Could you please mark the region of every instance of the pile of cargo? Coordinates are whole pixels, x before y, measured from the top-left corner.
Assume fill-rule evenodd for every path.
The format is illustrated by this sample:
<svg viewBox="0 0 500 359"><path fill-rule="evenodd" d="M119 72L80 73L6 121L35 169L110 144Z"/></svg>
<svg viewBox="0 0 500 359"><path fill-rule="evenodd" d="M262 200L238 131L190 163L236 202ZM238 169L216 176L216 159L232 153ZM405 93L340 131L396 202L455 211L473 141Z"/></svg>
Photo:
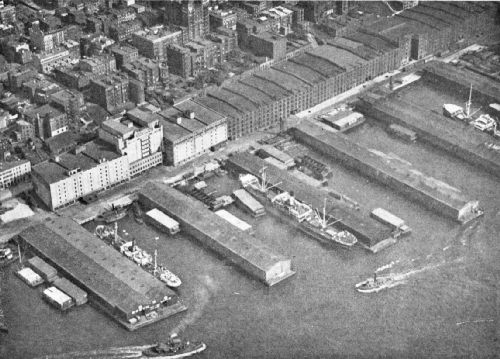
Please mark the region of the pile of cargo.
<svg viewBox="0 0 500 359"><path fill-rule="evenodd" d="M332 175L331 169L326 165L321 162L316 160L308 155L304 155L297 158L296 160L300 170L310 176L320 181L324 181Z"/></svg>
<svg viewBox="0 0 500 359"><path fill-rule="evenodd" d="M233 195L236 199L236 204L243 208L243 210L249 212L252 216L257 217L263 216L265 214L265 210L264 206L253 197L244 189L238 189L233 192Z"/></svg>
<svg viewBox="0 0 500 359"><path fill-rule="evenodd" d="M70 308L74 305L72 298L60 290L55 287L49 287L43 291L43 298L51 304L57 308L64 311Z"/></svg>
<svg viewBox="0 0 500 359"><path fill-rule="evenodd" d="M26 267L16 272L17 276L27 284L32 287L36 287L44 282L43 278L36 273L30 268Z"/></svg>
<svg viewBox="0 0 500 359"><path fill-rule="evenodd" d="M171 235L174 235L180 231L179 223L163 212L155 208L154 208L146 213L146 221L156 227L163 231L165 231Z"/></svg>
<svg viewBox="0 0 500 359"><path fill-rule="evenodd" d="M75 305L80 305L85 304L88 300L86 292L75 285L68 280L64 278L58 278L52 283L55 287L69 296L74 301Z"/></svg>

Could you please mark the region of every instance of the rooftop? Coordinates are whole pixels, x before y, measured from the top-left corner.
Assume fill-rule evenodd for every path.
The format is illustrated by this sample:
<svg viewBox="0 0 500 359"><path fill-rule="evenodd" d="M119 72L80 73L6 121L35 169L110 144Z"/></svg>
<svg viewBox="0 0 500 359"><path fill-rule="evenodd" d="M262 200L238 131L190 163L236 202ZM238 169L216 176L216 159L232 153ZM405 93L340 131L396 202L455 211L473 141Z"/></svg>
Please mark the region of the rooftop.
<svg viewBox="0 0 500 359"><path fill-rule="evenodd" d="M315 49L308 52L310 55L319 57L327 60L343 68L347 71L349 71L359 66L364 65L368 62L360 57L346 50L328 44L328 45L319 46Z"/></svg>
<svg viewBox="0 0 500 359"><path fill-rule="evenodd" d="M0 173L4 171L6 171L29 162L28 160L17 160L15 161L0 161Z"/></svg>

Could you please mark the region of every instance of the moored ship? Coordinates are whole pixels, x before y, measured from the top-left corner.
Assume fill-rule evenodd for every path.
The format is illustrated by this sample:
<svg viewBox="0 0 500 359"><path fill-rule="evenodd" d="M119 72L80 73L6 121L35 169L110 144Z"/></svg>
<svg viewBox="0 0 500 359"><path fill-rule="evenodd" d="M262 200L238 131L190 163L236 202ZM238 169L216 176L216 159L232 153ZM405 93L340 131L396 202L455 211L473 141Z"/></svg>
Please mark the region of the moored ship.
<svg viewBox="0 0 500 359"><path fill-rule="evenodd" d="M112 209L96 217L96 220L100 222L111 223L115 222L123 218L127 215L127 211L126 207L120 206L114 207L116 206L112 205Z"/></svg>
<svg viewBox="0 0 500 359"><path fill-rule="evenodd" d="M254 176L250 174L241 174L239 179L243 187L251 193L259 198L270 202L279 212L287 217L293 225L306 234L324 244L337 244L344 248L350 248L357 243L357 238L350 232L343 230L339 230L333 226L336 221L325 213L325 208L323 208L323 215L321 216L318 211L314 209L309 205L298 200L292 194L285 192L275 194L270 190L280 184L271 186L267 183L264 169L263 169L261 182Z"/></svg>

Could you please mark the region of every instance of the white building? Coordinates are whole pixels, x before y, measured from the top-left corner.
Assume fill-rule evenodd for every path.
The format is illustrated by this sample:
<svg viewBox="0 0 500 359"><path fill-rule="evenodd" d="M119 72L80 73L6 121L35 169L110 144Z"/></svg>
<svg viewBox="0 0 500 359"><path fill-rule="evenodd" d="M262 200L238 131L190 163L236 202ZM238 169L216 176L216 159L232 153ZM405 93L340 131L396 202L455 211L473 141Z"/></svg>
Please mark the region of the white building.
<svg viewBox="0 0 500 359"><path fill-rule="evenodd" d="M33 187L39 197L50 209L55 210L76 201L80 198L94 192L101 191L130 179L130 170L127 156L116 154L109 145L100 141L92 141L73 153L64 153L53 160L40 163L33 167L32 175Z"/></svg>
<svg viewBox="0 0 500 359"><path fill-rule="evenodd" d="M171 165L178 165L191 160L210 150L214 150L223 145L227 140L227 118L214 111L207 108L191 100L187 100L176 105L159 113L163 118L160 122L163 127L163 149L166 162Z"/></svg>
<svg viewBox="0 0 500 359"><path fill-rule="evenodd" d="M162 164L163 160L162 147L162 138L163 130L156 115L136 109L127 112L126 119L121 118L111 119L104 121L99 132L99 137L103 140L113 145L118 154L125 155L129 161L130 173L131 176L135 176L155 166Z"/></svg>
<svg viewBox="0 0 500 359"><path fill-rule="evenodd" d="M0 162L0 189L5 189L22 181L29 179L31 171L31 165L30 161L24 160L8 162Z"/></svg>

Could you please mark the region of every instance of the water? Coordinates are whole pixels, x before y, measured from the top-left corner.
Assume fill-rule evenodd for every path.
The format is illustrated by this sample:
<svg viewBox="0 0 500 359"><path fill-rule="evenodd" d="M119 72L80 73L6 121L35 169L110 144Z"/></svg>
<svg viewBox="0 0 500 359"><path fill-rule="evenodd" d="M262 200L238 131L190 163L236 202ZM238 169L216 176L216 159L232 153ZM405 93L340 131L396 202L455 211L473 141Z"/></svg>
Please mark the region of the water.
<svg viewBox="0 0 500 359"><path fill-rule="evenodd" d="M257 235L274 249L292 258L297 275L275 287L267 288L193 241L181 236L171 238L161 235L158 241L158 259L183 279L180 295L189 307L188 312L131 333L88 305L61 314L42 301L40 289L30 289L12 274L7 275L4 299L6 317L9 323L10 333L2 336L2 351L0 357L25 359L46 354L99 349L127 345L141 345L161 340L174 331L179 331L189 339L205 341L209 348L199 358L256 358L407 357L494 357L496 347L498 264L498 235L500 231L500 187L496 178L434 149L417 144L406 144L386 135L378 126L367 123L348 136L368 147L397 154L424 172L462 190L471 198L479 199L486 213L483 218L462 226L427 210L382 186L372 183L332 162L334 173L330 186L371 209L379 205L407 220L415 232L395 245L375 255L358 248L350 252L328 250L270 215L256 221L235 208L229 210L254 226ZM393 273L402 276L406 284L375 294L362 294L354 291L354 285L375 273ZM120 222L120 228L138 239L138 244L153 253L156 231L127 218ZM216 177L207 182L221 193L228 193L238 185L233 180Z"/></svg>

